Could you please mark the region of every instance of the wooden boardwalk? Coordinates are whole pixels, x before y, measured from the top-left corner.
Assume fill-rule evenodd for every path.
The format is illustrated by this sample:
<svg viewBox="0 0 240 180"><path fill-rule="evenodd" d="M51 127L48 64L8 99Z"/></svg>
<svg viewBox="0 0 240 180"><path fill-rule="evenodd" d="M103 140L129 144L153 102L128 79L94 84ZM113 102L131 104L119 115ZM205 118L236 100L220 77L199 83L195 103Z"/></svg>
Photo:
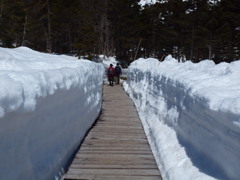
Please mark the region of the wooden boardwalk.
<svg viewBox="0 0 240 180"><path fill-rule="evenodd" d="M67 173L64 177L65 180L81 180L85 179L98 180L160 180L162 179L151 150L149 146L148 142L134 105L132 101L123 90L121 86L119 85L112 87L105 85L104 87L102 112L96 124L85 139L79 151L73 161Z"/></svg>

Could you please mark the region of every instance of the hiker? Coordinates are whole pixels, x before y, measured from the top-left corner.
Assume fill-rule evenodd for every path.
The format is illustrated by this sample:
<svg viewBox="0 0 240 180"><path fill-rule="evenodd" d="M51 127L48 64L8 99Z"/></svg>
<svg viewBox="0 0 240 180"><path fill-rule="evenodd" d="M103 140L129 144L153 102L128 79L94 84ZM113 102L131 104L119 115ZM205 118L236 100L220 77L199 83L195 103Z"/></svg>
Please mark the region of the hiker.
<svg viewBox="0 0 240 180"><path fill-rule="evenodd" d="M119 84L120 82L120 77L122 73L122 70L119 64L118 62L115 68L115 69L117 80L116 84Z"/></svg>
<svg viewBox="0 0 240 180"><path fill-rule="evenodd" d="M110 64L110 66L107 71L107 73L110 87L111 86L113 86L113 83L115 74L115 70L112 64Z"/></svg>

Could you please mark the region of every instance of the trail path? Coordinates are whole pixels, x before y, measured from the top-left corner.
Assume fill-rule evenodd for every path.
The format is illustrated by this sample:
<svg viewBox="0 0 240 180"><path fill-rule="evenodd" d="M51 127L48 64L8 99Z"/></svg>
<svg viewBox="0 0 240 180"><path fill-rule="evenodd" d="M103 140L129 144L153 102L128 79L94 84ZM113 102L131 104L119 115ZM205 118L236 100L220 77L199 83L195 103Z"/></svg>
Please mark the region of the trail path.
<svg viewBox="0 0 240 180"><path fill-rule="evenodd" d="M130 99L119 84L113 87L105 85L104 87L102 112L94 127L91 130L85 139L79 151L73 161L67 173L64 178L66 180L78 180L82 179L95 180L160 180L162 179L146 137L141 123L133 103L131 99Z"/></svg>

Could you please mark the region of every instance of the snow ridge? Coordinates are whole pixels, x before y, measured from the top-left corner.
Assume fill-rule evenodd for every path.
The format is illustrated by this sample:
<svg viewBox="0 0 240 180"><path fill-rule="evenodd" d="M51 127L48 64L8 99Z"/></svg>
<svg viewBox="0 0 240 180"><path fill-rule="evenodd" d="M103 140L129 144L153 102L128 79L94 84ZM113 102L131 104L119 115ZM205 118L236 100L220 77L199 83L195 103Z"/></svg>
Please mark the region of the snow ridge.
<svg viewBox="0 0 240 180"><path fill-rule="evenodd" d="M104 70L103 65L91 62L87 60L77 60L77 58L66 56L60 56L40 53L24 47L14 49L0 48L0 116L0 173L1 179L35 180L40 179L49 180L58 179L64 172L71 158L83 139L86 133L98 116L101 110L102 94L103 76Z"/></svg>
<svg viewBox="0 0 240 180"><path fill-rule="evenodd" d="M67 90L72 87L76 87L89 81L88 77L94 75L91 72L93 68L96 73L96 77L100 77L97 75L103 73L103 69L101 65L96 66L96 64L86 60L77 61L77 59L73 57L63 55L61 56L42 53L32 50L26 47L21 47L13 49L4 48L0 48L0 117L3 117L6 112L14 111L18 109L22 109L26 111L34 111L36 104L36 99L39 97L45 97L52 94L59 89L63 89Z"/></svg>
<svg viewBox="0 0 240 180"><path fill-rule="evenodd" d="M240 136L240 127L238 126L240 117L239 105L239 95L240 83L238 77L239 73L240 61L237 61L230 64L225 63L216 65L212 62L207 60L197 64L189 62L183 63L179 63L169 55L163 63L155 59L140 59L132 63L128 70L128 79L124 86L125 89L134 100L155 156L164 179L174 180L185 179L202 179L206 180L214 179L237 180L240 175L240 146L239 142Z"/></svg>

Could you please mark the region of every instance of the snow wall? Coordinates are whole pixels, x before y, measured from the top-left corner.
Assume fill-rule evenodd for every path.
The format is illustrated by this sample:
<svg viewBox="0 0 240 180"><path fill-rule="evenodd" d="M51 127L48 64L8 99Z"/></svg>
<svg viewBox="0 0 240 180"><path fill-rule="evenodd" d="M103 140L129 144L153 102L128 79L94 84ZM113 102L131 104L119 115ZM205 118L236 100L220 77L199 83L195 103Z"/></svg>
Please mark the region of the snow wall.
<svg viewBox="0 0 240 180"><path fill-rule="evenodd" d="M0 105L1 112L0 125L0 179L19 180L34 180L38 179L51 180L59 178L66 167L83 139L86 133L98 116L101 108L103 75L104 69L102 65L85 60L77 60L71 57L51 55L40 53L23 47L15 49L0 49L1 59L0 82L1 86Z"/></svg>
<svg viewBox="0 0 240 180"><path fill-rule="evenodd" d="M240 61L234 62L229 64L223 63L216 65L210 61L206 61L196 64L189 62L179 63L169 55L163 63L155 59L140 59L132 63L128 69L128 77L127 82L123 85L125 89L134 101L143 124L154 154L163 177L163 179L178 180L198 180L216 179L227 180L239 180L240 174L240 103L240 92L239 73Z"/></svg>

